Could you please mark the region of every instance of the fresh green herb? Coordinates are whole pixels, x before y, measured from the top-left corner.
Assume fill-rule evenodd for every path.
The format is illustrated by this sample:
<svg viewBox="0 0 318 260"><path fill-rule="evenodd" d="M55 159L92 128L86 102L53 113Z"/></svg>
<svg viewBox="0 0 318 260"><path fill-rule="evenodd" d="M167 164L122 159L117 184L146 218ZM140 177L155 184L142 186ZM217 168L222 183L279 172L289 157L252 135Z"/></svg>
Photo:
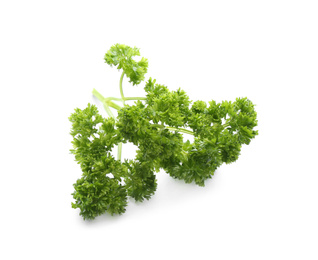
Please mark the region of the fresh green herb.
<svg viewBox="0 0 318 260"><path fill-rule="evenodd" d="M151 77L145 84L146 97L125 97L123 93L123 79L125 75L133 85L138 85L143 81L148 67L148 60L142 57L140 61L134 61L134 56L140 56L139 49L116 43L105 55L105 62L112 66L117 66L122 72L119 83L120 98L111 97L105 98L94 88L93 93L102 103L109 117L104 119L99 113L96 106L90 104L83 110L77 108L69 118L72 124L73 148L70 152L75 155L75 159L80 165L83 175L74 185L75 190L72 194L75 200L71 207L80 209L80 215L85 219L93 219L97 216L107 212L112 215L124 213L127 205L128 195L138 201L148 200L155 193L157 185L155 174L162 168L172 177L189 183L193 182L200 186L204 186L205 181L211 178L217 168L223 163L230 163L236 161L240 154L241 146L250 142L258 133L254 128L257 124L257 116L252 102L246 98L237 98L234 102L224 101L220 103L199 101L192 102L183 90L171 91L164 85L157 84ZM130 142L138 147L137 154L135 160L121 159L122 143ZM193 136L194 142L184 141L184 134ZM116 160L111 151L114 146L118 146L118 152ZM115 109L119 112L116 119L113 114L111 109ZM130 99L135 101L133 105L126 104ZM118 105L115 101L120 101L122 106Z"/></svg>

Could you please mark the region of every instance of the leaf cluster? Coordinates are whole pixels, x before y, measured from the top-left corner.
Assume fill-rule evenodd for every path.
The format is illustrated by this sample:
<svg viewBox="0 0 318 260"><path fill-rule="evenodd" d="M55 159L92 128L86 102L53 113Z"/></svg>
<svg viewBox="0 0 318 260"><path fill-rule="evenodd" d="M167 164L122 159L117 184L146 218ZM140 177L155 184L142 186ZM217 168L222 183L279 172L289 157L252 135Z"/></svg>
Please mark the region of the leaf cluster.
<svg viewBox="0 0 318 260"><path fill-rule="evenodd" d="M104 59L106 63L112 66L117 66L117 69L122 69L125 74L129 79L129 80L133 85L137 85L144 80L144 76L147 72L148 66L148 60L142 57L140 61L136 61L132 58L140 55L139 49L135 47L133 48L123 44L116 44L111 47L109 51L105 54Z"/></svg>
<svg viewBox="0 0 318 260"><path fill-rule="evenodd" d="M121 183L121 179L125 172L125 167L111 155L111 149L122 140L119 132L115 128L115 120L112 118L105 119L99 114L96 106L88 104L87 108L81 110L77 108L69 118L72 125L71 135L73 136L73 149L70 151L75 155L75 159L82 169L82 177L75 182L74 186L75 190L72 194L76 202L71 204L73 208L79 208L84 219L93 219L97 216L107 212L111 214L120 214L124 212L127 204L127 191Z"/></svg>
<svg viewBox="0 0 318 260"><path fill-rule="evenodd" d="M145 87L147 98L145 104L138 102L131 106L126 106L118 112L117 126L124 138L138 146L138 156L151 163L156 170L162 168L174 178L181 179L188 183L194 182L202 187L207 179L211 178L217 168L223 163L230 163L237 160L241 150L242 144L249 144L250 140L257 135L257 131L252 129L257 125L256 114L253 103L246 98L237 98L235 102L227 102L217 103L213 101L209 102L209 107L204 101L196 101L190 108L191 102L183 90L169 91L167 87L157 84L150 78ZM192 129L194 137L194 143L184 142L182 133L182 129Z"/></svg>

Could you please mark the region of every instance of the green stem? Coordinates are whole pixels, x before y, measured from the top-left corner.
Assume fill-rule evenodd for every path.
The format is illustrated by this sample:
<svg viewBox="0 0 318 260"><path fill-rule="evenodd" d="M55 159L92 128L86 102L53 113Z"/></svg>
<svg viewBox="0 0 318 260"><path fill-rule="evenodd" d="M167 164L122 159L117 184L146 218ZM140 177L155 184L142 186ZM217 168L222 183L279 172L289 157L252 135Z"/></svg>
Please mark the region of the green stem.
<svg viewBox="0 0 318 260"><path fill-rule="evenodd" d="M121 97L122 99L123 106L125 106L125 99L123 91L123 87L122 85L124 76L124 72L122 72L120 79L119 85ZM122 146L122 143L119 143L118 146L117 157L117 161L118 159L121 163Z"/></svg>
<svg viewBox="0 0 318 260"><path fill-rule="evenodd" d="M105 110L110 117L115 118L108 105L105 101L105 98L94 88L92 92L92 93L96 98L102 102Z"/></svg>
<svg viewBox="0 0 318 260"><path fill-rule="evenodd" d="M115 118L111 111L109 107L106 103L103 103L104 107L104 108L109 116L113 118Z"/></svg>
<svg viewBox="0 0 318 260"><path fill-rule="evenodd" d="M142 100L146 100L148 98L142 97L124 97L124 99L120 98L112 97L108 97L104 99L107 101L111 101L112 100L117 101L121 101L122 103L123 99L125 101Z"/></svg>
<svg viewBox="0 0 318 260"><path fill-rule="evenodd" d="M92 92L93 95L102 102L104 103L105 99L98 91L94 88Z"/></svg>
<svg viewBox="0 0 318 260"><path fill-rule="evenodd" d="M167 127L168 126L164 127L169 130L182 132L187 134L194 135L194 133L190 130L185 129L181 128Z"/></svg>
<svg viewBox="0 0 318 260"><path fill-rule="evenodd" d="M173 131L177 131L192 135L194 135L194 133L190 130L189 130L182 128L176 128L162 125L158 124L153 124L150 126L154 126L159 128L163 128Z"/></svg>
<svg viewBox="0 0 318 260"><path fill-rule="evenodd" d="M119 85L120 89L121 98L122 98L123 105L125 105L125 97L124 96L122 84L124 76L124 71L121 76Z"/></svg>
<svg viewBox="0 0 318 260"><path fill-rule="evenodd" d="M165 128L165 126L160 124L152 124L150 125L158 128Z"/></svg>
<svg viewBox="0 0 318 260"><path fill-rule="evenodd" d="M106 103L108 106L113 108L117 110L121 109L122 107L118 105L111 101L107 101Z"/></svg>
<svg viewBox="0 0 318 260"><path fill-rule="evenodd" d="M117 161L118 159L121 163L122 148L122 143L119 143L118 145L117 156Z"/></svg>
<svg viewBox="0 0 318 260"><path fill-rule="evenodd" d="M142 97L125 97L124 100L145 100L148 98Z"/></svg>
<svg viewBox="0 0 318 260"><path fill-rule="evenodd" d="M122 101L122 98L110 97L105 98L106 101L114 100L117 101Z"/></svg>

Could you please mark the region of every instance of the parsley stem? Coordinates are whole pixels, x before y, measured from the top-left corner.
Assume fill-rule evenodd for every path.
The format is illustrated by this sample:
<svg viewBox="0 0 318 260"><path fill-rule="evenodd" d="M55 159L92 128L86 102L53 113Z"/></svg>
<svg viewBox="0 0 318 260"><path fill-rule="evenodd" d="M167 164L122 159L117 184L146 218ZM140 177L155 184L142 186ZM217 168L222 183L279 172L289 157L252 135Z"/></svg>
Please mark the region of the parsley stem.
<svg viewBox="0 0 318 260"><path fill-rule="evenodd" d="M173 131L177 131L192 135L194 135L194 134L191 130L183 129L185 128L180 128L170 127L158 124L153 124L151 125L159 128L163 128Z"/></svg>
<svg viewBox="0 0 318 260"><path fill-rule="evenodd" d="M185 129L181 128L167 127L168 126L164 127L169 130L182 132L187 134L194 135L194 133L190 130Z"/></svg>
<svg viewBox="0 0 318 260"><path fill-rule="evenodd" d="M121 162L122 148L122 143L121 141L118 145L117 156L117 160Z"/></svg>
<svg viewBox="0 0 318 260"><path fill-rule="evenodd" d="M144 97L125 97L124 100L146 100L146 98Z"/></svg>
<svg viewBox="0 0 318 260"><path fill-rule="evenodd" d="M105 98L106 101L110 100L121 101L122 101L122 98L110 97Z"/></svg>
<svg viewBox="0 0 318 260"><path fill-rule="evenodd" d="M117 110L121 109L122 107L118 105L111 101L106 101L106 103L108 106L113 108Z"/></svg>
<svg viewBox="0 0 318 260"><path fill-rule="evenodd" d="M124 99L120 98L112 97L108 97L104 99L107 101L112 100L117 101L121 101L122 103L123 99L125 101L142 100L146 100L148 98L144 97L124 97Z"/></svg>
<svg viewBox="0 0 318 260"><path fill-rule="evenodd" d="M124 75L124 70L121 75L119 84L120 92L122 100L123 106L125 106L125 99L123 91L123 86L122 86ZM117 157L117 161L118 159L121 163L122 147L122 143L119 143L118 146ZM110 101L108 102L112 102L112 103L114 102Z"/></svg>
<svg viewBox="0 0 318 260"><path fill-rule="evenodd" d="M105 99L102 94L101 94L94 88L92 92L93 95L102 102L104 103Z"/></svg>
<svg viewBox="0 0 318 260"><path fill-rule="evenodd" d="M124 96L122 84L124 76L124 72L121 74L119 86L120 88L120 92L123 104L124 106L125 104L125 97Z"/></svg>
<svg viewBox="0 0 318 260"><path fill-rule="evenodd" d="M94 88L92 92L95 97L102 102L105 110L110 117L115 118L109 107L109 105L105 102L105 98Z"/></svg>
<svg viewBox="0 0 318 260"><path fill-rule="evenodd" d="M142 97L122 97L124 98L108 97L106 98L95 89L93 89L92 94L105 105L105 104L109 107L107 108L111 107L117 110L121 109L122 107L118 105L111 101L112 100L116 101L120 101L124 103L127 100L146 100L146 98ZM120 87L121 85L120 89L122 90L122 82L121 80ZM121 91L122 96L123 95L123 91ZM105 110L107 111L106 107Z"/></svg>
<svg viewBox="0 0 318 260"><path fill-rule="evenodd" d="M115 118L109 107L106 103L103 103L104 107L104 108L109 116L113 118Z"/></svg>

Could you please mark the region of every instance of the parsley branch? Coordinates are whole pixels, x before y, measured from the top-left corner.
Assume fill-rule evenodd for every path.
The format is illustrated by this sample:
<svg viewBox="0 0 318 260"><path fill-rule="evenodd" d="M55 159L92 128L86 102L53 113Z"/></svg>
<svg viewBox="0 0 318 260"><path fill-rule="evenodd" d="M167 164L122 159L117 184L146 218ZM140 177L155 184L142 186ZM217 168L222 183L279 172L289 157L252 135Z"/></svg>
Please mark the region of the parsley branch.
<svg viewBox="0 0 318 260"><path fill-rule="evenodd" d="M195 134L191 131L183 128L180 128L170 127L158 124L152 124L150 125L158 128L167 129L173 131L177 131L188 134L193 135Z"/></svg>
<svg viewBox="0 0 318 260"><path fill-rule="evenodd" d="M142 100L146 100L146 97L125 97L123 98L109 97L106 98L102 96L104 95L101 94L94 88L92 92L92 94L102 102L102 103L113 100L116 101L120 101L122 102L123 100L127 101ZM119 109L118 107L117 109Z"/></svg>
<svg viewBox="0 0 318 260"><path fill-rule="evenodd" d="M125 99L123 91L123 85L122 87L123 79L125 74L123 70L121 77L120 78L120 92L122 100L123 105L125 106ZM121 161L122 149L122 142L118 144L117 158L120 162ZM115 108L114 106L113 108Z"/></svg>
<svg viewBox="0 0 318 260"><path fill-rule="evenodd" d="M111 100L120 101L124 100L122 98L109 97L105 98L106 101Z"/></svg>
<svg viewBox="0 0 318 260"><path fill-rule="evenodd" d="M108 103L103 103L104 108L107 113L110 117L115 118L108 105L106 104Z"/></svg>
<svg viewBox="0 0 318 260"><path fill-rule="evenodd" d="M92 92L93 95L103 103L106 102L104 101L108 99L106 98L101 94L94 88Z"/></svg>
<svg viewBox="0 0 318 260"><path fill-rule="evenodd" d="M144 97L126 97L123 99L127 101L130 100L146 100L146 98Z"/></svg>
<svg viewBox="0 0 318 260"><path fill-rule="evenodd" d="M193 131L187 130L188 129L179 128L169 127L165 127L166 129L174 131L178 131L184 133L192 135L194 135Z"/></svg>
<svg viewBox="0 0 318 260"><path fill-rule="evenodd" d="M118 105L111 101L106 101L106 103L108 106L113 108L117 110L121 109L122 107Z"/></svg>
<svg viewBox="0 0 318 260"><path fill-rule="evenodd" d="M123 91L123 86L122 88L123 79L125 74L123 71L120 78L120 92L123 104L124 106L125 104L125 99Z"/></svg>
<svg viewBox="0 0 318 260"><path fill-rule="evenodd" d="M140 61L134 61L134 56L140 56L139 49L120 44L114 44L105 55L105 62L111 66L115 66L122 71L119 82L120 97L105 97L94 88L92 93L103 105L109 117L104 119L99 113L96 106L90 104L83 110L77 108L69 118L72 125L73 147L71 151L82 170L82 177L76 181L72 195L75 200L71 207L80 209L80 215L85 219L92 219L106 212L110 214L123 214L127 205L127 198L131 197L138 201L148 200L155 192L157 185L155 174L162 168L172 177L186 182L204 186L205 182L213 176L216 169L224 163L231 163L236 161L240 154L242 145L247 144L259 133L254 129L257 125L257 114L251 101L246 98L237 98L234 102L226 101L218 103L213 100L207 103L203 101L191 102L184 90L171 91L164 85L157 84L155 79L149 78L145 85L146 97L125 97L123 90L123 79L125 74L134 87L144 81L148 66L148 60L142 57ZM132 160L126 159L122 162L122 143L130 142L138 147L136 158ZM183 139L183 134L190 134L195 138L192 143ZM118 145L117 160L113 157L111 150ZM133 105L128 105L125 101L135 101ZM113 114L111 109L117 110L117 118ZM119 105L112 101L120 101L123 106Z"/></svg>

